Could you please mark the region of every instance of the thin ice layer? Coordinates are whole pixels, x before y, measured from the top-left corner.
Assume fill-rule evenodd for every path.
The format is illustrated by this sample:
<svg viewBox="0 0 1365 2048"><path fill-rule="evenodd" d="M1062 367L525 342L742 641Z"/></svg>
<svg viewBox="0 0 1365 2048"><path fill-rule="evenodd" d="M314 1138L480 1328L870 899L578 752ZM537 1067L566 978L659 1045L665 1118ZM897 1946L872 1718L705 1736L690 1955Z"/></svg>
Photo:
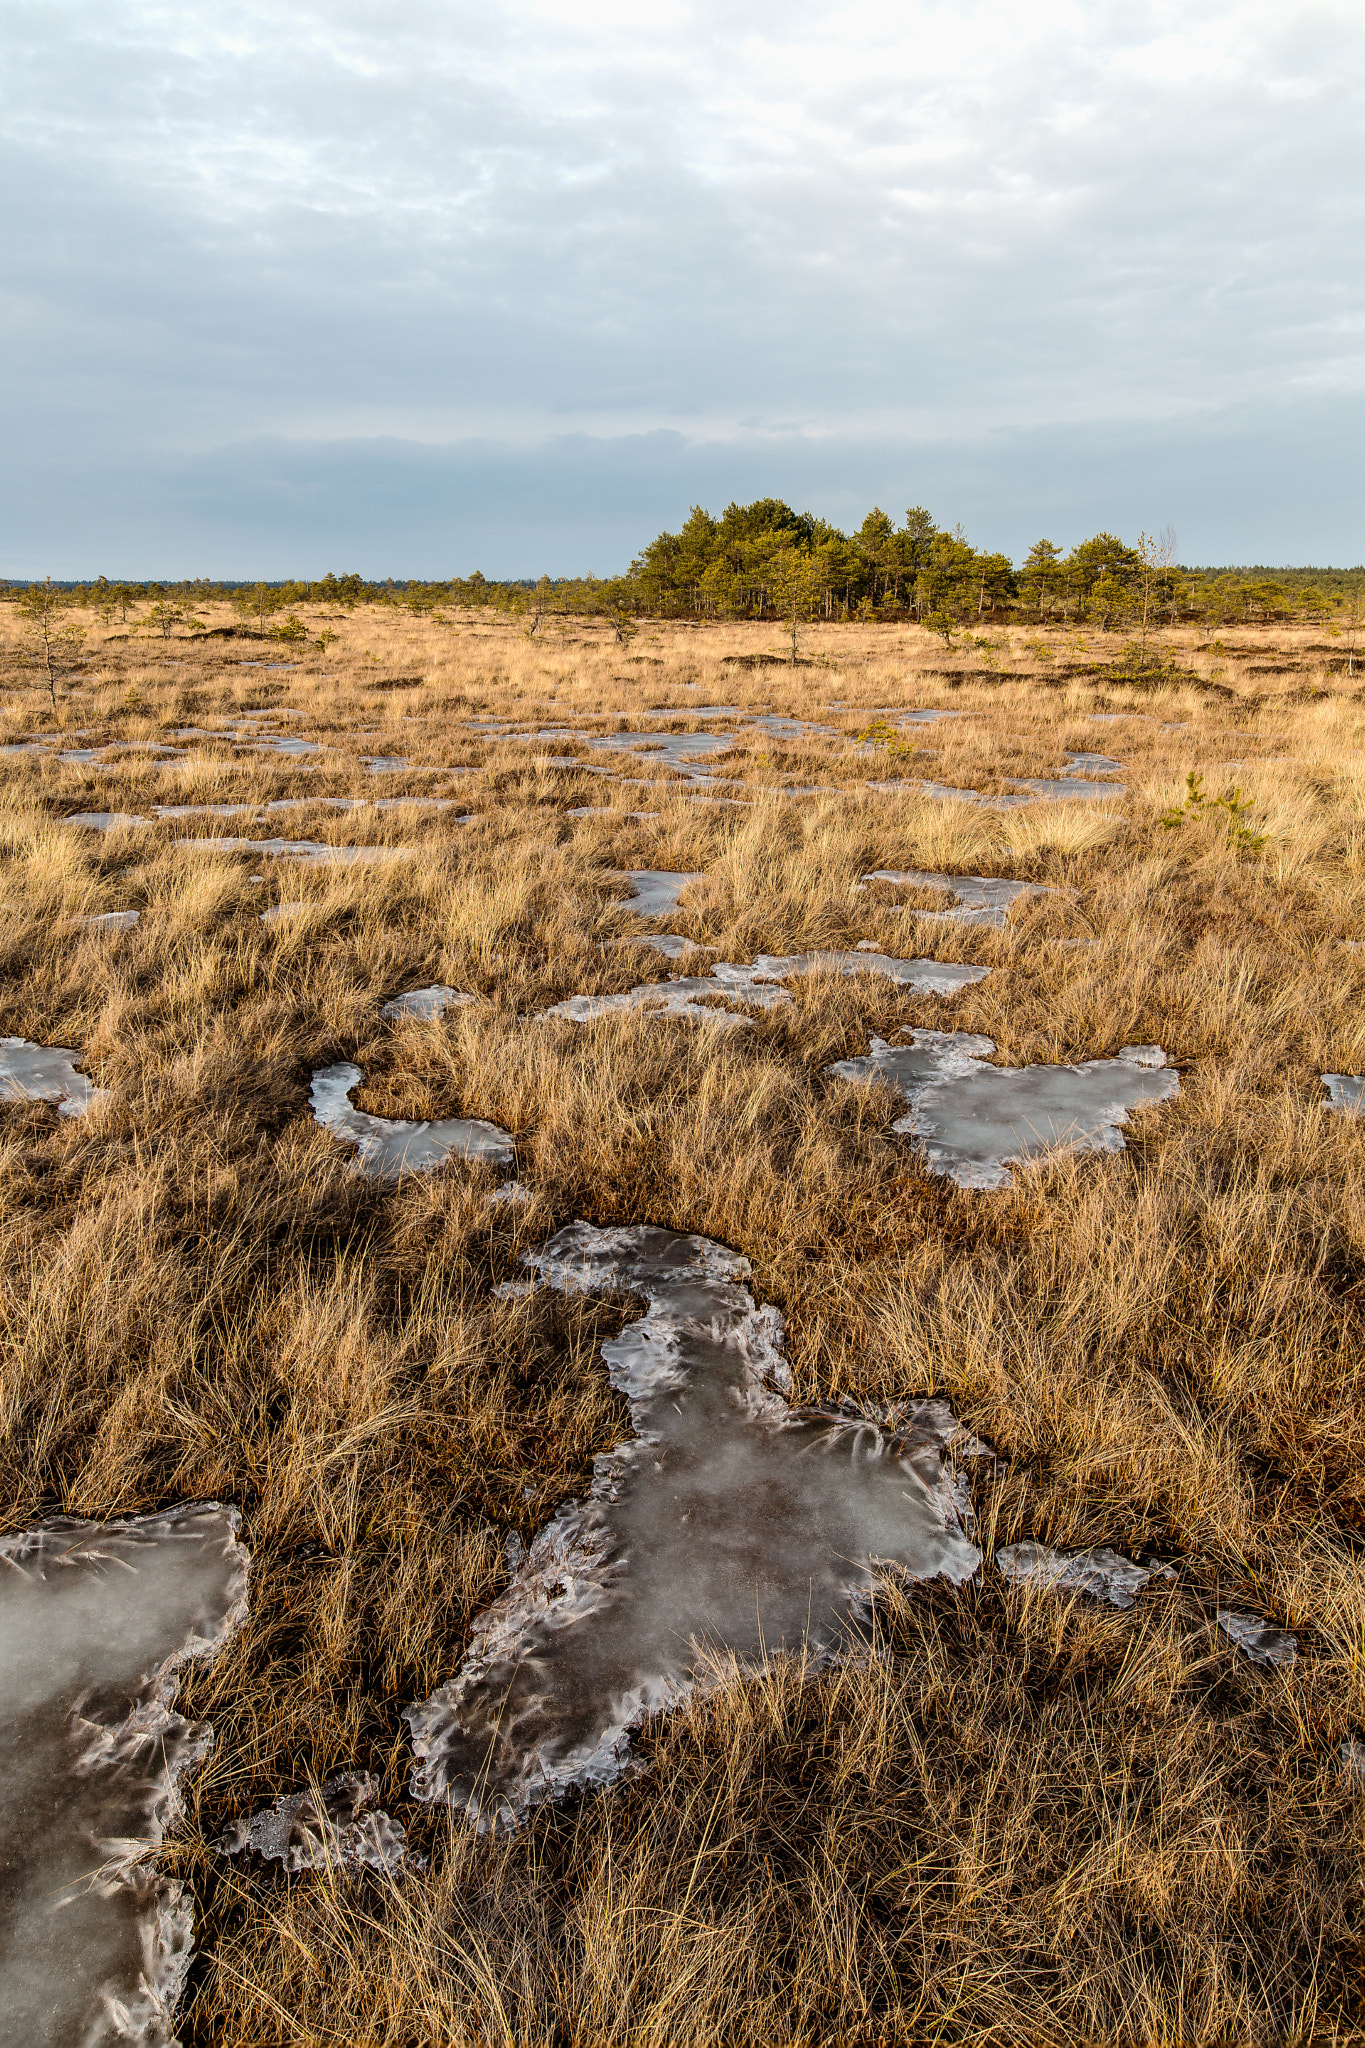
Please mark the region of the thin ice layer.
<svg viewBox="0 0 1365 2048"><path fill-rule="evenodd" d="M392 1021L407 1017L415 1017L430 1021L439 1019L448 1008L467 1004L477 1000L473 995L457 991L443 985L433 985L403 993L381 1006L381 1018Z"/></svg>
<svg viewBox="0 0 1365 2048"><path fill-rule="evenodd" d="M612 878L629 881L633 888L632 898L622 907L642 917L656 917L678 908L682 894L688 885L703 878L700 872L639 871L616 871Z"/></svg>
<svg viewBox="0 0 1365 2048"><path fill-rule="evenodd" d="M1358 1076L1338 1074L1323 1074L1321 1078L1328 1092L1330 1106L1341 1113L1349 1115L1365 1115L1365 1076Z"/></svg>
<svg viewBox="0 0 1365 2048"><path fill-rule="evenodd" d="M1098 1059L1083 1064L1014 1068L987 1064L995 1043L980 1035L914 1030L908 1046L894 1047L874 1037L869 1055L836 1063L825 1070L847 1080L876 1082L895 1088L913 1106L892 1128L919 1139L930 1168L965 1188L994 1189L1010 1185L1007 1167L1047 1152L1120 1151L1125 1144L1120 1129L1132 1107L1168 1099L1179 1092L1178 1076L1164 1067L1165 1055L1160 1046L1125 1047L1115 1059Z"/></svg>
<svg viewBox="0 0 1365 2048"><path fill-rule="evenodd" d="M313 1073L310 1098L316 1120L336 1136L359 1147L354 1169L367 1177L395 1179L410 1173L436 1171L454 1156L479 1163L510 1164L515 1156L511 1135L491 1122L471 1119L428 1121L390 1120L353 1108L348 1095L364 1078L361 1068L344 1062Z"/></svg>
<svg viewBox="0 0 1365 2048"><path fill-rule="evenodd" d="M72 1048L34 1046L21 1038L0 1038L0 1100L23 1100L55 1103L62 1116L79 1116L107 1097L108 1091L99 1089L84 1075L77 1072L73 1062L82 1056Z"/></svg>
<svg viewBox="0 0 1365 2048"><path fill-rule="evenodd" d="M863 875L862 882L879 881L895 885L943 891L953 898L953 908L937 911L916 910L913 914L923 919L951 920L1003 930L1014 903L1025 896L1052 892L1042 886L998 878L969 875L951 876L935 872L878 870Z"/></svg>
<svg viewBox="0 0 1365 2048"><path fill-rule="evenodd" d="M247 1819L231 1822L214 1845L229 1857L250 1850L266 1860L277 1860L290 1875L317 1869L370 1869L381 1872L396 1871L407 1858L405 1828L377 1807L379 1787L373 1776L364 1772L335 1773L320 1785L278 1798L272 1806Z"/></svg>
<svg viewBox="0 0 1365 2048"><path fill-rule="evenodd" d="M642 1294L647 1311L602 1348L613 1385L628 1398L634 1437L596 1459L588 1499L568 1502L537 1535L504 1594L478 1619L462 1670L427 1701L406 1710L416 1755L413 1794L464 1808L481 1827L520 1818L535 1803L573 1786L606 1785L626 1767L629 1735L649 1713L677 1704L724 1659L751 1671L779 1649L830 1657L862 1640L878 1569L960 1583L976 1571L981 1555L968 1536L966 1498L943 1454L958 1428L945 1401L920 1401L892 1420L849 1408L792 1408L779 1314L748 1291L749 1262L714 1241L647 1226L601 1230L576 1222L525 1261L560 1290Z"/></svg>
<svg viewBox="0 0 1365 2048"><path fill-rule="evenodd" d="M115 2042L162 2048L173 2039L172 2015L192 1954L192 1900L180 1883L158 1883L150 1861L178 1812L177 1780L207 1753L213 1733L172 1711L180 1665L214 1655L245 1613L248 1557L236 1540L237 1512L215 1503L106 1524L65 1519L0 1540L0 1953L0 2039L30 2048L91 2048Z"/></svg>
<svg viewBox="0 0 1365 2048"><path fill-rule="evenodd" d="M788 979L821 972L849 975L859 973L881 974L916 992L951 995L990 973L988 967L923 960L901 960L878 952L819 951L795 956L759 955L752 965L718 962L706 976L671 976L663 983L644 984L616 994L573 996L539 1015L581 1022L635 1010L733 1029L749 1021L733 1008L717 1007L720 1002L773 1009L791 1003L791 996L777 984Z"/></svg>
<svg viewBox="0 0 1365 2048"><path fill-rule="evenodd" d="M1030 1541L997 1549L994 1562L1006 1578L1014 1582L1037 1584L1061 1592L1078 1592L1103 1600L1123 1610L1133 1607L1135 1597L1153 1576L1174 1578L1171 1567L1138 1564L1105 1546L1067 1554Z"/></svg>
<svg viewBox="0 0 1365 2048"><path fill-rule="evenodd" d="M1218 1627L1255 1663L1264 1667L1287 1667L1295 1663L1297 1652L1297 1639L1258 1615L1230 1610L1219 1610L1217 1614Z"/></svg>

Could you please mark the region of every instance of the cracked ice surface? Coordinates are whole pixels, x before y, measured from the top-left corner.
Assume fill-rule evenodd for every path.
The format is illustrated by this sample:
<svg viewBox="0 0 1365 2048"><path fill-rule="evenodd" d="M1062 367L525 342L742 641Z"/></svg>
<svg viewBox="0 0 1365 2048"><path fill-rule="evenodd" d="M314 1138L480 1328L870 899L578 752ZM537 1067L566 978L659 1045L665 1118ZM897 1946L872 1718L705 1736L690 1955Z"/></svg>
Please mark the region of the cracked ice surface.
<svg viewBox="0 0 1365 2048"><path fill-rule="evenodd" d="M381 1006L380 1016L388 1021L410 1016L432 1021L437 1019L449 1008L474 1002L476 998L471 994L463 993L442 985L434 985L403 993Z"/></svg>
<svg viewBox="0 0 1365 2048"><path fill-rule="evenodd" d="M914 1030L908 1046L894 1047L874 1037L869 1055L835 1063L825 1070L850 1081L879 1082L897 1089L912 1106L892 1129L919 1139L931 1169L965 1188L996 1189L1011 1184L1007 1166L1050 1152L1122 1151L1121 1130L1131 1107L1170 1098L1179 1092L1178 1077L1164 1067L1165 1055L1159 1047L1125 1047L1115 1059L1099 1059L1075 1066L996 1067L987 1063L995 1042L975 1034Z"/></svg>
<svg viewBox="0 0 1365 2048"><path fill-rule="evenodd" d="M1218 1626L1255 1664L1268 1667L1293 1665L1297 1654L1297 1640L1293 1635L1281 1630L1258 1615L1219 1609L1217 1616Z"/></svg>
<svg viewBox="0 0 1365 2048"><path fill-rule="evenodd" d="M944 891L954 898L954 907L940 911L917 910L912 914L923 919L952 920L1003 930L1014 902L1025 896L1052 892L1043 886L999 878L967 875L952 876L935 872L878 870L863 875L862 882L881 881L891 884Z"/></svg>
<svg viewBox="0 0 1365 2048"><path fill-rule="evenodd" d="M1105 1546L1067 1554L1030 1541L997 1549L994 1560L1004 1576L1011 1581L1033 1583L1063 1592L1079 1592L1104 1600L1123 1610L1134 1606L1134 1598L1153 1576L1174 1579L1172 1568L1156 1564L1143 1567Z"/></svg>
<svg viewBox="0 0 1365 2048"><path fill-rule="evenodd" d="M339 1063L313 1074L310 1098L315 1119L337 1137L359 1147L354 1170L368 1177L397 1179L406 1173L436 1171L454 1156L479 1163L510 1164L515 1156L511 1135L493 1123L469 1118L434 1121L390 1120L353 1108L348 1095L364 1078L362 1070L350 1063Z"/></svg>
<svg viewBox="0 0 1365 2048"><path fill-rule="evenodd" d="M77 1072L73 1061L82 1056L72 1048L34 1046L21 1038L0 1038L0 1100L25 1100L55 1103L62 1116L79 1116L104 1099L109 1091L99 1089L84 1075Z"/></svg>
<svg viewBox="0 0 1365 2048"><path fill-rule="evenodd" d="M266 1860L278 1860L289 1874L328 1868L370 1869L385 1873L399 1868L408 1859L404 1826L377 1808L378 1782L366 1772L338 1772L316 1787L278 1798L274 1805L245 1820L231 1822L213 1845L231 1857L249 1849Z"/></svg>
<svg viewBox="0 0 1365 2048"><path fill-rule="evenodd" d="M978 1569L965 1495L943 1453L960 1433L946 1402L926 1399L882 1420L849 1407L792 1408L779 1314L748 1292L749 1262L714 1241L648 1226L598 1230L580 1221L525 1258L546 1282L563 1290L644 1295L647 1312L602 1347L613 1385L627 1397L634 1436L596 1459L589 1497L566 1503L536 1536L505 1593L477 1619L463 1668L431 1698L406 1710L414 1747L413 1794L464 1808L480 1827L505 1823L571 1786L604 1786L628 1767L628 1736L649 1713L679 1704L722 1658L752 1671L775 1651L808 1649L823 1660L861 1642L879 1568L960 1583Z"/></svg>
<svg viewBox="0 0 1365 2048"><path fill-rule="evenodd" d="M537 1021L554 1016L580 1023L637 1009L725 1027L741 1026L750 1021L734 1011L712 1007L707 998L771 1009L789 1004L793 998L778 985L786 979L821 972L841 974L876 973L920 993L952 995L989 974L989 967L915 959L899 959L876 952L858 951L822 951L794 956L758 955L751 967L721 961L705 976L671 976L663 983L642 984L619 994L577 995L539 1014Z"/></svg>
<svg viewBox="0 0 1365 2048"><path fill-rule="evenodd" d="M236 1542L237 1510L207 1503L106 1525L65 1519L0 1540L0 1628L4 1666L0 1732L0 2038L27 2048L91 2048L115 2042L165 2048L192 1954L192 1897L180 1882L158 1882L149 1864L179 1810L178 1779L209 1751L213 1731L172 1711L180 1665L215 1655L245 1612L248 1555Z"/></svg>
<svg viewBox="0 0 1365 2048"><path fill-rule="evenodd" d="M1328 1091L1329 1101L1332 1108L1349 1115L1365 1115L1365 1076L1356 1076L1336 1074L1323 1074L1321 1078Z"/></svg>

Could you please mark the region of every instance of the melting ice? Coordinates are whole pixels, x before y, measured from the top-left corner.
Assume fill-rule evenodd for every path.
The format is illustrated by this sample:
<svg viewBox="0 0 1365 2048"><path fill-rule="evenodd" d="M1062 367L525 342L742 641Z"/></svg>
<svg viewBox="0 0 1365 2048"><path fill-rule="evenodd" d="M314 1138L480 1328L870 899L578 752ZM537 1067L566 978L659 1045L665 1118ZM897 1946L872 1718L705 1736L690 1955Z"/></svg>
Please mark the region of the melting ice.
<svg viewBox="0 0 1365 2048"><path fill-rule="evenodd" d="M432 1121L392 1120L368 1114L351 1106L349 1094L364 1078L362 1070L350 1063L340 1063L313 1074L310 1099L316 1120L340 1139L358 1146L356 1170L367 1177L396 1179L407 1173L436 1171L452 1157L502 1165L511 1163L515 1153L510 1134L493 1123L471 1119Z"/></svg>
<svg viewBox="0 0 1365 2048"><path fill-rule="evenodd" d="M427 1701L406 1710L416 1755L414 1795L464 1808L481 1827L517 1819L537 1802L573 1786L605 1785L626 1767L629 1734L650 1713L677 1704L705 1679L717 1655L752 1671L779 1649L829 1657L863 1640L878 1571L964 1582L981 1558L970 1538L965 1493L943 1454L959 1433L946 1402L926 1399L885 1420L848 1408L792 1408L779 1314L748 1292L749 1262L713 1241L648 1226L600 1230L577 1222L525 1259L548 1283L566 1291L627 1291L645 1297L646 1312L602 1348L612 1382L628 1399L634 1436L597 1460L588 1498L567 1503L536 1536L505 1593L479 1618L461 1671Z"/></svg>
<svg viewBox="0 0 1365 2048"><path fill-rule="evenodd" d="M172 2014L192 1957L192 1901L179 1882L157 1882L150 1860L178 1813L177 1780L209 1750L213 1731L172 1711L179 1670L185 1662L213 1657L245 1612L248 1554L236 1543L237 1511L205 1504L105 1525L65 1519L0 1540L0 1637L4 1672L0 1715L0 2039L26 2048L89 2048L115 2042L161 2048L172 2041Z"/></svg>
<svg viewBox="0 0 1365 2048"><path fill-rule="evenodd" d="M999 1067L988 1064L995 1042L976 1034L913 1030L908 1046L894 1047L874 1037L869 1055L835 1063L825 1071L852 1081L879 1082L897 1089L913 1106L892 1128L919 1139L931 1169L965 1188L992 1189L1010 1185L1008 1167L1048 1151L1120 1151L1124 1143L1120 1130L1132 1106L1169 1099L1180 1091L1177 1075L1165 1068L1165 1053L1157 1046L1124 1047L1115 1059L1098 1059L1078 1065Z"/></svg>

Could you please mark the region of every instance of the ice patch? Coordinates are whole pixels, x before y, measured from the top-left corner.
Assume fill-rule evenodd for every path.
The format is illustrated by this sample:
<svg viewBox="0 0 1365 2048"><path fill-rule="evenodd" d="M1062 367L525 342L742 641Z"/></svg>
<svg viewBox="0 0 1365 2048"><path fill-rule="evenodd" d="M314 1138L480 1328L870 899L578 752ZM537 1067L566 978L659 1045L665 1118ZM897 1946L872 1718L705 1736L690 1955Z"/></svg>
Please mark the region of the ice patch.
<svg viewBox="0 0 1365 2048"><path fill-rule="evenodd" d="M1069 777L1122 772L1126 765L1104 754L1089 752L1073 754L1064 764L1063 775Z"/></svg>
<svg viewBox="0 0 1365 2048"><path fill-rule="evenodd" d="M1165 1056L1160 1047L1125 1047L1115 1059L1098 1059L1083 1064L1013 1068L986 1064L995 1047L991 1039L972 1034L914 1030L908 1046L894 1047L874 1037L869 1055L835 1063L825 1071L851 1081L878 1082L895 1088L913 1106L892 1128L919 1140L930 1168L964 1188L997 1189L1011 1184L1007 1167L1049 1152L1122 1151L1121 1127L1134 1106L1168 1099L1179 1092L1178 1077L1164 1067Z"/></svg>
<svg viewBox="0 0 1365 2048"><path fill-rule="evenodd" d="M81 928L95 931L114 932L132 929L139 922L140 912L136 909L123 909L79 917L76 921Z"/></svg>
<svg viewBox="0 0 1365 2048"><path fill-rule="evenodd" d="M517 1822L533 1805L572 1786L604 1786L629 1766L629 1735L648 1714L676 1705L727 1665L755 1671L773 1653L804 1648L823 1661L862 1644L879 1574L966 1581L980 1565L964 1491L943 1454L959 1433L947 1403L928 1399L892 1417L843 1407L792 1408L779 1314L748 1292L749 1262L715 1242L648 1226L605 1229L574 1223L525 1260L546 1282L566 1292L628 1292L646 1297L646 1312L602 1348L613 1385L627 1397L634 1436L596 1460L589 1497L566 1503L537 1535L505 1593L477 1620L463 1668L431 1698L406 1710L416 1756L413 1795L462 1807L480 1827Z"/></svg>
<svg viewBox="0 0 1365 2048"><path fill-rule="evenodd" d="M215 853L242 852L300 860L315 865L342 864L377 864L404 857L417 857L423 849L413 846L372 846L338 845L319 842L222 836L214 837L176 838L175 847Z"/></svg>
<svg viewBox="0 0 1365 2048"><path fill-rule="evenodd" d="M431 1021L439 1019L448 1008L475 1002L477 997L440 985L433 985L401 994L382 1006L379 1013L382 1018L393 1021L406 1017L414 1017Z"/></svg>
<svg viewBox="0 0 1365 2048"><path fill-rule="evenodd" d="M158 1882L151 1860L179 1813L178 1779L208 1753L213 1731L172 1711L181 1666L215 1656L245 1613L248 1556L236 1541L237 1510L209 1503L107 1524L64 1519L0 1540L0 1622L4 1667L0 1724L0 2039L27 2048L89 2048L108 2043L170 2048L175 2007L192 1959L192 1896L180 1882Z"/></svg>
<svg viewBox="0 0 1365 2048"><path fill-rule="evenodd" d="M20 1038L0 1038L0 1100L23 1100L55 1103L61 1115L70 1117L81 1115L108 1097L109 1091L98 1088L84 1075L77 1072L73 1063L82 1055L70 1048L36 1046Z"/></svg>
<svg viewBox="0 0 1365 2048"><path fill-rule="evenodd" d="M635 1010L727 1027L741 1026L749 1020L729 1009L714 1008L715 1001L770 1009L787 1005L793 998L778 985L788 979L824 972L841 975L879 973L916 992L950 995L990 974L989 967L918 959L906 960L860 949L856 951L823 951L793 956L759 955L751 966L718 962L706 976L671 976L663 983L642 984L619 994L577 995L540 1013L536 1021L554 1016L578 1023Z"/></svg>
<svg viewBox="0 0 1365 2048"><path fill-rule="evenodd" d="M1219 1610L1217 1614L1218 1627L1255 1663L1266 1667L1288 1667L1294 1663L1297 1653L1297 1641L1295 1637L1273 1625L1260 1616L1235 1611Z"/></svg>
<svg viewBox="0 0 1365 2048"><path fill-rule="evenodd" d="M1328 1092L1330 1107L1344 1114L1356 1116L1365 1115L1365 1076L1357 1076L1337 1074L1323 1074L1321 1078Z"/></svg>
<svg viewBox="0 0 1365 2048"><path fill-rule="evenodd" d="M1062 1592L1076 1592L1107 1601L1120 1609L1129 1609L1152 1576L1175 1579L1171 1567L1155 1564L1144 1567L1105 1547L1064 1554L1037 1543L1026 1542L997 1549L994 1560L1004 1576L1014 1582L1036 1584Z"/></svg>
<svg viewBox="0 0 1365 2048"><path fill-rule="evenodd" d="M611 871L610 879L630 881L634 894L620 907L642 917L655 917L679 908L681 895L690 884L704 878L701 872L679 873L666 871L636 870L630 871Z"/></svg>
<svg viewBox="0 0 1365 2048"><path fill-rule="evenodd" d="M1118 785L1099 783L1078 777L1064 776L1056 778L1011 778L1019 788L1027 789L1034 798L1047 801L1096 800L1118 800L1126 793Z"/></svg>
<svg viewBox="0 0 1365 2048"><path fill-rule="evenodd" d="M397 1871L408 1859L405 1829L376 1806L379 1784L369 1773L339 1771L318 1787L278 1798L273 1806L247 1819L230 1823L213 1845L230 1857L250 1849L265 1860L277 1860L290 1875L317 1869L368 1869L385 1873Z"/></svg>
<svg viewBox="0 0 1365 2048"><path fill-rule="evenodd" d="M310 1099L316 1121L339 1138L359 1147L354 1170L371 1178L396 1179L408 1173L438 1171L452 1156L479 1163L510 1164L515 1156L510 1134L488 1121L465 1119L418 1122L377 1117L351 1107L348 1094L364 1079L362 1070L350 1063L339 1063L313 1074Z"/></svg>
<svg viewBox="0 0 1365 2048"><path fill-rule="evenodd" d="M939 911L915 910L911 914L922 919L951 920L996 929L1004 928L1013 905L1023 897L1052 892L1044 886L999 878L968 875L952 876L935 872L876 870L862 875L863 885L875 881L901 886L944 891L953 898L953 908Z"/></svg>
<svg viewBox="0 0 1365 2048"><path fill-rule="evenodd" d="M67 825L105 831L149 825L150 820L139 815L114 812L83 812L64 816L60 822Z"/></svg>

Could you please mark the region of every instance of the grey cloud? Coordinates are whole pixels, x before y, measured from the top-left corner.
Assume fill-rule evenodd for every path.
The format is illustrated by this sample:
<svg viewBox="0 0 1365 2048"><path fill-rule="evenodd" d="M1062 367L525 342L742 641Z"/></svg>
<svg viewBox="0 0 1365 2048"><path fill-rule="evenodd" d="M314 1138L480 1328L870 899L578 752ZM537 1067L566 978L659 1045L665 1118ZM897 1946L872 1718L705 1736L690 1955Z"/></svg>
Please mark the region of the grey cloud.
<svg viewBox="0 0 1365 2048"><path fill-rule="evenodd" d="M976 536L1186 517L1222 556L1252 532L1271 556L1352 551L1330 463L1315 495L1301 473L1333 406L1353 418L1361 385L1360 290L1344 252L1359 244L1362 206L1353 135L1365 26L1346 6L1142 5L873 5L853 17L815 8L685 6L644 19L624 8L300 5L12 4L0 3L8 61L0 175L29 202L7 215L4 297L12 382L25 393L8 450L17 486L0 537L12 574L55 550L74 571L136 539L149 570L186 545L229 568L342 544L376 562L397 544L568 568L587 541L613 567L684 501L779 489L829 510L890 495L907 470L934 478Z"/></svg>

